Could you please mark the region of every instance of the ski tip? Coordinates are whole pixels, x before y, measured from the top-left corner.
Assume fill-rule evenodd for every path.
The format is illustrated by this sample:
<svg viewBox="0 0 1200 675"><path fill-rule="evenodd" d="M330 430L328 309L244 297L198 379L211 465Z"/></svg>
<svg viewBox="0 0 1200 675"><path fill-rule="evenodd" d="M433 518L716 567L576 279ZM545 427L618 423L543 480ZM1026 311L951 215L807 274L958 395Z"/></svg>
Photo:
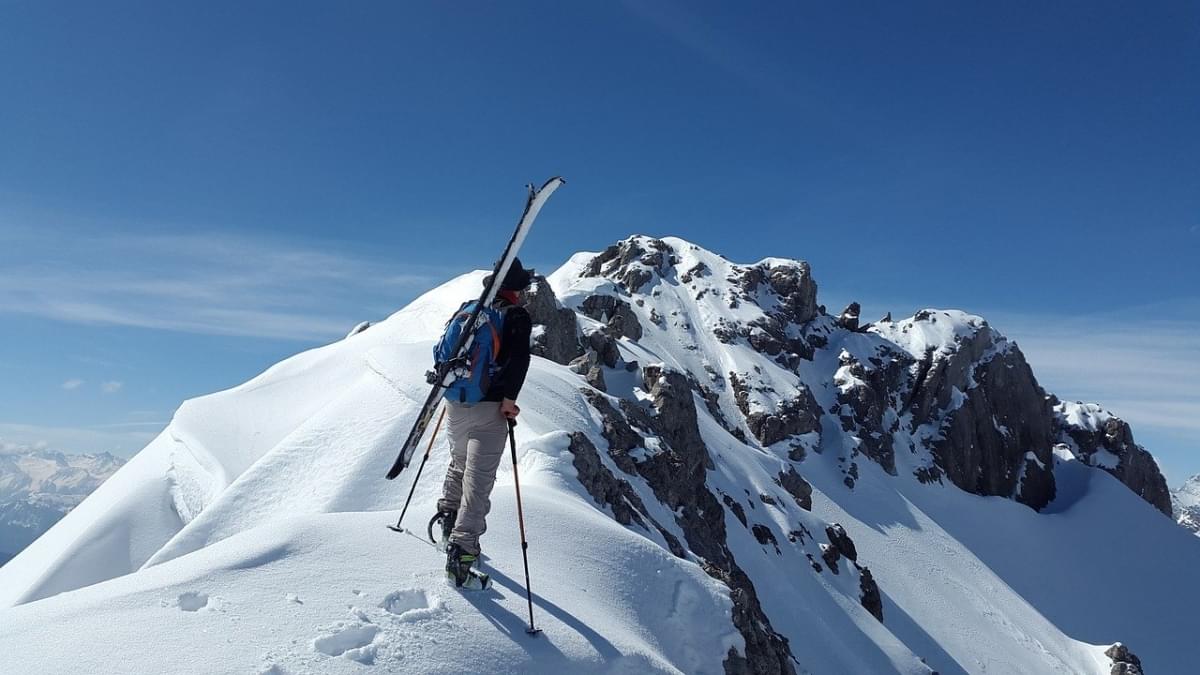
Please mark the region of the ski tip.
<svg viewBox="0 0 1200 675"><path fill-rule="evenodd" d="M407 463L398 463L385 475L385 478L389 480L393 480L408 466Z"/></svg>

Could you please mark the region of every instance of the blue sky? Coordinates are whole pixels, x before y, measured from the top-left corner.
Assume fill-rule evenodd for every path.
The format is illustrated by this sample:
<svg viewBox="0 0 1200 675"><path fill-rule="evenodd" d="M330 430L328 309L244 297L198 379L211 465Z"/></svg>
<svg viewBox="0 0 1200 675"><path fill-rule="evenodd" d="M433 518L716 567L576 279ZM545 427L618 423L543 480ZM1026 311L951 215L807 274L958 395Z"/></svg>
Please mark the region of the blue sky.
<svg viewBox="0 0 1200 675"><path fill-rule="evenodd" d="M868 316L953 306L983 314L1023 346L1044 386L1066 398L1101 401L1135 424L1135 435L1158 456L1173 485L1200 469L1200 80L1200 7L1191 2L933 3L759 3L751 12L730 3L634 2L594 3L49 3L0 1L0 430L0 443L132 453L161 427L181 399L238 384L288 354L341 336L359 320L382 318L442 279L490 263L520 207L522 184L562 173L569 180L527 245L526 261L548 270L577 250L597 250L633 232L681 236L743 262L773 255L809 259L830 307L858 299Z"/></svg>

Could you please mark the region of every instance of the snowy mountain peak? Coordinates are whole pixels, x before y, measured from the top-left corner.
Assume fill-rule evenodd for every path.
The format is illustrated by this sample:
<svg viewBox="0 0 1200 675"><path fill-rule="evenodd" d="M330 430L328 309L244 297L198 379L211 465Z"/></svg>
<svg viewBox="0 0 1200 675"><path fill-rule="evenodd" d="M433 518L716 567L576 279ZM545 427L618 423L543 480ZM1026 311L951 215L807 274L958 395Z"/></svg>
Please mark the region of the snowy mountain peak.
<svg viewBox="0 0 1200 675"><path fill-rule="evenodd" d="M1200 601L1200 545L1161 514L1158 470L1121 421L1061 403L1042 390L1019 348L977 316L954 310L924 310L907 319L861 325L855 304L833 317L819 305L809 265L776 257L741 265L680 239L633 236L598 252L577 254L528 294L535 351L516 432L535 604L544 640L525 642L511 468L502 465L483 547L501 594L464 598L442 582L438 554L415 537L388 533L413 469L394 484L381 479L428 389L423 376L446 317L478 291L483 272L464 275L431 291L384 321L357 329L340 342L296 355L239 387L184 403L165 432L74 512L0 572L0 622L22 628L0 638L0 654L29 654L30 632L47 622L68 626L72 635L102 634L94 625L161 625L161 612L193 612L201 630L157 633L158 650L124 654L133 671L161 672L164 650L219 671L356 672L363 664L419 672L460 672L487 660L494 672L961 673L983 669L1027 673L1100 673L1138 658L1181 672L1190 664L1186 628L1144 617L1191 611ZM438 437L406 525L422 522L433 511L448 445ZM63 671L99 668L82 645L69 656L41 647L32 656ZM256 630L270 646L244 646L221 621L236 614L238 631Z"/></svg>
<svg viewBox="0 0 1200 675"><path fill-rule="evenodd" d="M1174 494L1179 504L1185 507L1200 506L1200 473L1187 480Z"/></svg>
<svg viewBox="0 0 1200 675"><path fill-rule="evenodd" d="M1192 477L1171 494L1173 514L1177 522L1186 529L1200 536L1200 474Z"/></svg>
<svg viewBox="0 0 1200 675"><path fill-rule="evenodd" d="M994 331L982 317L957 310L922 309L910 318L894 322L881 322L870 329L874 332L901 346L915 358L920 358L931 352L946 354L956 351L959 346L969 344L977 349L976 359L982 358L987 349L1005 349L1008 345L1006 338Z"/></svg>
<svg viewBox="0 0 1200 675"><path fill-rule="evenodd" d="M767 258L751 265L736 265L716 254L677 237L655 238L639 235L624 240L590 257L576 276L606 278L626 293L655 296L663 291L661 282L686 286L698 296L716 290L734 310L742 302L750 302L766 312L778 314L797 323L805 322L816 316L816 285L806 262L777 258Z"/></svg>

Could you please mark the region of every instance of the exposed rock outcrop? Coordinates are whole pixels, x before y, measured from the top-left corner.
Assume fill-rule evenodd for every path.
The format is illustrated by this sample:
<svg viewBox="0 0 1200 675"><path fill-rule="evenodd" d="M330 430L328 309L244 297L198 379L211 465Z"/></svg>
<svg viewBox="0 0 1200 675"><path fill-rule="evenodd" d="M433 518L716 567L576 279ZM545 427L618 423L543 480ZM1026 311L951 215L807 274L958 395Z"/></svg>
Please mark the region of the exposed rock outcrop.
<svg viewBox="0 0 1200 675"><path fill-rule="evenodd" d="M608 398L583 389L582 392L594 409L602 416L602 434L609 445L608 453L620 469L629 475L637 475L636 463L630 453L635 449L644 447L645 439L631 427L624 415L618 412L610 403Z"/></svg>
<svg viewBox="0 0 1200 675"><path fill-rule="evenodd" d="M641 339L643 332L639 321L630 304L622 299L609 295L591 295L580 306L580 311L587 316L606 324L605 333L615 338L626 337L636 341Z"/></svg>
<svg viewBox="0 0 1200 675"><path fill-rule="evenodd" d="M889 474L896 475L893 434L898 428L898 419L893 411L900 405L898 392L905 387L907 372L913 361L906 353L892 349L881 349L864 363L843 349L839 357L840 367L833 377L838 389L839 414L842 428L857 438L858 450L876 462Z"/></svg>
<svg viewBox="0 0 1200 675"><path fill-rule="evenodd" d="M856 548L853 542L840 524L834 523L826 528L826 532L829 542L833 546L843 555L850 560L856 562L858 558Z"/></svg>
<svg viewBox="0 0 1200 675"><path fill-rule="evenodd" d="M711 271L707 264L703 262L699 262L687 270L679 279L684 283L691 283L693 279L702 278L710 275Z"/></svg>
<svg viewBox="0 0 1200 675"><path fill-rule="evenodd" d="M603 374L601 356L593 349L588 349L584 355L572 361L568 366L572 371L582 375L588 384L601 391L607 391L607 385Z"/></svg>
<svg viewBox="0 0 1200 675"><path fill-rule="evenodd" d="M868 568L862 567L860 570L860 604L880 622L884 622L881 593L877 584Z"/></svg>
<svg viewBox="0 0 1200 675"><path fill-rule="evenodd" d="M820 407L805 384L799 383L792 397L778 403L773 411L752 410L750 404L750 386L748 382L748 375L729 372L728 379L737 406L743 415L748 429L762 445L768 446L793 436L804 434L819 430ZM759 388L759 392L774 394L773 390Z"/></svg>
<svg viewBox="0 0 1200 675"><path fill-rule="evenodd" d="M628 293L639 293L645 284L652 280L656 274L665 275L677 259L672 248L661 240L652 238L635 236L611 246L591 260L584 271L584 276L599 276L603 275L616 279Z"/></svg>
<svg viewBox="0 0 1200 675"><path fill-rule="evenodd" d="M1123 644L1119 642L1114 644L1105 651L1105 655L1112 659L1112 664L1110 670L1110 675L1143 675L1140 659L1134 654Z"/></svg>
<svg viewBox="0 0 1200 675"><path fill-rule="evenodd" d="M1165 479L1152 456L1134 441L1131 428L1126 422L1094 404L1062 403L1052 397L1048 402L1053 405L1058 428L1070 441L1070 445L1080 459L1093 466L1103 468L1165 515L1172 516L1171 494Z"/></svg>
<svg viewBox="0 0 1200 675"><path fill-rule="evenodd" d="M790 465L786 471L780 473L776 479L777 484L784 488L793 498L799 507L807 511L812 511L812 486Z"/></svg>
<svg viewBox="0 0 1200 675"><path fill-rule="evenodd" d="M636 524L648 532L651 525L663 536L673 554L681 557L685 555L685 550L676 537L648 515L646 508L640 497L625 479L618 478L606 467L593 443L581 432L572 432L568 448L573 456L573 465L576 470L579 480L597 504L609 507L616 521L625 525Z"/></svg>
<svg viewBox="0 0 1200 675"><path fill-rule="evenodd" d="M549 284L544 277L536 277L534 285L526 292L526 307L531 317L535 329L530 352L560 364L566 365L583 354L575 312L561 305Z"/></svg>
<svg viewBox="0 0 1200 675"><path fill-rule="evenodd" d="M940 472L960 488L979 495L1012 496L1037 510L1051 501L1055 493L1051 454L1055 438L1054 419L1045 395L1019 348L994 332L981 318L968 318L969 332L956 336L951 350L928 350L913 368L916 374L908 401L915 425L928 424L940 431L940 438L932 442L932 451ZM911 324L951 320L946 314L926 310L915 315ZM1028 454L1034 462L1025 461Z"/></svg>
<svg viewBox="0 0 1200 675"><path fill-rule="evenodd" d="M816 300L817 286L807 262L795 261L788 264L762 262L753 266L735 268L735 275L728 280L740 290L742 300L756 304L783 324L791 323L800 324L810 321L819 314ZM760 297L766 291L770 297Z"/></svg>
<svg viewBox="0 0 1200 675"><path fill-rule="evenodd" d="M861 307L858 302L851 302L839 315L835 321L838 326L851 331L857 331L859 326Z"/></svg>
<svg viewBox="0 0 1200 675"><path fill-rule="evenodd" d="M650 395L650 409L621 398L619 411L597 394L585 394L603 418L606 440L621 449L648 436L657 437L656 447L639 462L619 450L613 460L621 467L628 466L645 480L657 500L676 514L676 522L684 534L688 549L703 559L705 571L729 586L734 604L733 621L747 644L744 655L731 650L724 666L727 673L795 673L787 639L775 632L760 605L753 583L738 565L728 547L723 507L706 485L708 469L713 467L713 462L699 432L693 391L686 375L657 367L643 369L644 389Z"/></svg>

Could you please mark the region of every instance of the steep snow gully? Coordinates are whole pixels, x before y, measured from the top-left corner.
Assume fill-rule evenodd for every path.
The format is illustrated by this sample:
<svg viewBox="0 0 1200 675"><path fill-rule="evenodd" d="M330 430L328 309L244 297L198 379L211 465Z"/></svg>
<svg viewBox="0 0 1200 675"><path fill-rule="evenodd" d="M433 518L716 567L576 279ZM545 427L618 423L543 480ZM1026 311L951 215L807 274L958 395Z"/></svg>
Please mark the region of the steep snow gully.
<svg viewBox="0 0 1200 675"><path fill-rule="evenodd" d="M462 594L445 583L438 552L419 536L388 532L412 473L393 483L381 479L426 392L423 374L446 316L478 290L483 273L466 274L429 292L383 322L354 330L344 340L288 358L242 386L185 402L167 429L63 520L0 570L0 672L517 673L1137 673L1193 673L1194 610L1200 603L1200 540L1171 520L1171 497L1153 460L1119 418L1097 405L1060 401L1042 390L1019 348L980 317L953 310L924 310L907 319L861 323L855 306L835 316L820 305L809 265L777 257L740 265L679 239L635 236L597 253L578 253L530 292L535 354L516 432L539 638L528 638L511 468L502 465L483 548L494 590ZM413 522L432 512L448 448L442 437L414 497Z"/></svg>

